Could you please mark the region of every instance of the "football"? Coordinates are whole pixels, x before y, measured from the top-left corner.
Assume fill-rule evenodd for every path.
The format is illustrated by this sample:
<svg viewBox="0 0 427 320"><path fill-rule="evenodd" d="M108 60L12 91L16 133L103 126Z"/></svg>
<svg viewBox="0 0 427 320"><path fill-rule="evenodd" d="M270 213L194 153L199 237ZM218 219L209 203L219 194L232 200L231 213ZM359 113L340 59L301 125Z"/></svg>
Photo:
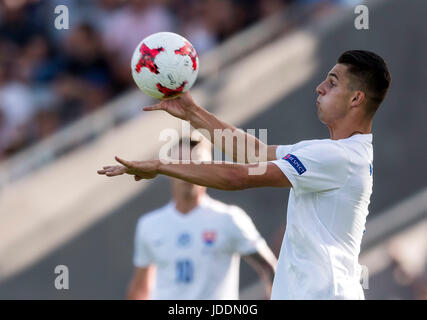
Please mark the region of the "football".
<svg viewBox="0 0 427 320"><path fill-rule="evenodd" d="M136 48L133 54L131 63L132 75L135 82L140 89L146 94L159 100L173 98L190 89L196 80L199 68L199 59L196 51L188 40L177 34L169 32L160 32L151 35L142 40Z"/></svg>

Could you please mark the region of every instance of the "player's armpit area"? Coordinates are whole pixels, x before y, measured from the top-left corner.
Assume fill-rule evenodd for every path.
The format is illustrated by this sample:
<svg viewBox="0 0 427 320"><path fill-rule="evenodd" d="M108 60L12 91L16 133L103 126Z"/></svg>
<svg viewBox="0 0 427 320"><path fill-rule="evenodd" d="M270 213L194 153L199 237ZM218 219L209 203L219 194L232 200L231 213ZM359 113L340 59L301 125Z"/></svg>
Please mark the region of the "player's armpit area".
<svg viewBox="0 0 427 320"><path fill-rule="evenodd" d="M279 168L271 162L266 162L262 163L259 163L255 165L250 165L253 173L249 170L248 172L246 185L250 188L261 187L292 187L292 184Z"/></svg>

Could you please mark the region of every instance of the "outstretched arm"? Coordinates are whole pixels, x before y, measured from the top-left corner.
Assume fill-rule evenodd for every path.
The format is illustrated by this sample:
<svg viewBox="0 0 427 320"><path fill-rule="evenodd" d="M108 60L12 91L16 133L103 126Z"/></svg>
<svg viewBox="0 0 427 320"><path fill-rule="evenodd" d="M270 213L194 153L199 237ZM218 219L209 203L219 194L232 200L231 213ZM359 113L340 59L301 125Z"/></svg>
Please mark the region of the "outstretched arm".
<svg viewBox="0 0 427 320"><path fill-rule="evenodd" d="M266 157L265 161L269 161L276 160L276 150L277 146L273 145L268 146L252 135L248 134L241 130L216 118L214 115L196 104L188 91L176 98L162 101L155 105L143 108L144 111L164 110L173 116L188 121L196 129L203 129L208 131L211 142L236 162L252 163L260 161L257 155L264 153ZM223 143L223 136L226 142L228 138L233 148L228 148L226 143ZM247 152L248 146L254 146L253 152ZM235 138L237 143L233 142Z"/></svg>
<svg viewBox="0 0 427 320"><path fill-rule="evenodd" d="M106 166L101 170L97 170L98 174L105 175L111 177L124 174L134 175L136 180L147 179L151 179L160 174L166 175L186 181L195 184L217 189L226 190L238 190L259 187L291 187L291 183L276 165L269 163L263 163L266 167L263 174L250 174L250 168L255 169L259 164L212 163L203 163L163 164L159 160L143 161L127 161L116 157L116 160L123 166Z"/></svg>

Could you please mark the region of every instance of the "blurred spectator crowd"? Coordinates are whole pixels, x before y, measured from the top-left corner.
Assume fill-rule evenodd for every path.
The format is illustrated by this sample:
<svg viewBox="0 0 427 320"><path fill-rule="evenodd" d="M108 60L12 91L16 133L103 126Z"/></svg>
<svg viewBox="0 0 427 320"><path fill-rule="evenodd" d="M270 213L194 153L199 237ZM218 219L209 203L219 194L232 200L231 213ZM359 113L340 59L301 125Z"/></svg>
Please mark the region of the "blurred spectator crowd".
<svg viewBox="0 0 427 320"><path fill-rule="evenodd" d="M132 85L130 66L131 55L136 46L144 37L159 31L172 31L181 34L190 40L200 54L216 45L231 35L263 17L280 10L292 0L128 0L1 0L0 5L0 161L39 140L50 135L60 128L103 106L105 102ZM69 29L56 30L55 25L55 8L59 5L66 5L69 12Z"/></svg>
<svg viewBox="0 0 427 320"><path fill-rule="evenodd" d="M172 31L181 34L191 41L200 55L238 31L265 17L282 10L295 1L303 4L353 2L358 0L151 0L0 0L0 161L41 139L50 135L62 127L101 107L114 96L133 85L130 70L131 55L137 44L145 37L155 32ZM69 15L69 29L55 29L55 20L59 14L54 12L58 5L66 5Z"/></svg>

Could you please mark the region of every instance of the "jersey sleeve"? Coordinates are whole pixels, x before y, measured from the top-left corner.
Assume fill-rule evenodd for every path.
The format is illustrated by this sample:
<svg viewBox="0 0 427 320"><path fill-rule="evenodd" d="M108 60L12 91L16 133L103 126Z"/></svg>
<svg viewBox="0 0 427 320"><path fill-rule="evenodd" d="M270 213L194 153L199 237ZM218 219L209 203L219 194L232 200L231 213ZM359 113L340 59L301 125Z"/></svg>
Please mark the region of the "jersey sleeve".
<svg viewBox="0 0 427 320"><path fill-rule="evenodd" d="M253 253L257 251L258 246L262 245L265 241L259 233L250 217L247 214L247 213L240 208L236 206L232 206L231 212L231 234L233 251L237 252L241 255L245 255Z"/></svg>
<svg viewBox="0 0 427 320"><path fill-rule="evenodd" d="M277 160L282 158L283 157L287 154L291 152L292 146L293 145L278 145L276 149L276 158Z"/></svg>
<svg viewBox="0 0 427 320"><path fill-rule="evenodd" d="M137 224L134 241L134 251L133 262L135 267L145 267L149 265L154 262L154 259L150 249L145 238L146 236L146 231L145 221L142 219L140 219Z"/></svg>
<svg viewBox="0 0 427 320"><path fill-rule="evenodd" d="M294 191L299 194L307 192L318 192L337 189L344 185L348 175L349 163L349 158L344 148L336 143L323 141L304 146L295 150L289 149L291 151L277 160L271 162L279 167L291 183Z"/></svg>

